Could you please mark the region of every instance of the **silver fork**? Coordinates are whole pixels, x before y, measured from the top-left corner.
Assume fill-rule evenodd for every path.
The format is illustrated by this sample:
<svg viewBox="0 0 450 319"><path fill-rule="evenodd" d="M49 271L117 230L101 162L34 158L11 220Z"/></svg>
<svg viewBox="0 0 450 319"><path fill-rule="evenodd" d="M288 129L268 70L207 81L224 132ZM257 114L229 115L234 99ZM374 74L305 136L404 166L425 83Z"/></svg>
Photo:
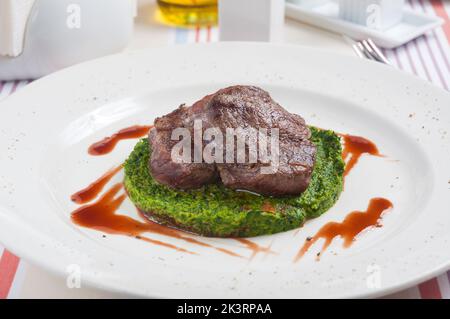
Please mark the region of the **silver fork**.
<svg viewBox="0 0 450 319"><path fill-rule="evenodd" d="M353 42L352 46L354 50L359 57L364 59L364 58L375 61L390 65L390 63L383 53L382 52L374 42L369 38L369 39L356 42Z"/></svg>

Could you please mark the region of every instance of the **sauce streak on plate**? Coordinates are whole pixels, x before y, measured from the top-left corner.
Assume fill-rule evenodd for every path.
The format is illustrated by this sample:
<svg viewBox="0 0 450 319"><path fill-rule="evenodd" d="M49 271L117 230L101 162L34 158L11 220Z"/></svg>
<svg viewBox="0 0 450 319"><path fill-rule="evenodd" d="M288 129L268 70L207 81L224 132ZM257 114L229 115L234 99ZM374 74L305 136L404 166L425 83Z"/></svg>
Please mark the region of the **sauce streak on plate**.
<svg viewBox="0 0 450 319"><path fill-rule="evenodd" d="M70 197L72 201L78 204L84 204L89 202L96 198L100 193L103 189L106 184L121 170L123 166L121 165L111 169L89 185L85 188L77 192Z"/></svg>
<svg viewBox="0 0 450 319"><path fill-rule="evenodd" d="M294 260L297 261L305 254L316 241L320 239L326 239L318 256L318 257L327 249L335 237L339 236L344 239L344 248L350 247L356 238L356 236L364 230L370 227L381 227L380 221L381 215L391 209L393 205L389 200L382 198L372 198L366 211L355 211L346 216L343 222L340 223L336 222L330 222L324 225L312 238L308 238L303 246L298 253Z"/></svg>
<svg viewBox="0 0 450 319"><path fill-rule="evenodd" d="M156 234L165 235L174 238L180 239L190 243L205 247L212 248L228 255L236 257L243 257L231 251L223 248L215 247L211 245L193 238L185 235L183 231L173 228L154 222L146 217L144 213L138 210L139 215L149 224L149 231Z"/></svg>
<svg viewBox="0 0 450 319"><path fill-rule="evenodd" d="M274 252L270 250L270 247L264 247L257 244L256 243L244 238L236 238L234 239L243 244L249 249L252 251L252 256L251 254L250 259L252 259L259 253L274 254Z"/></svg>
<svg viewBox="0 0 450 319"><path fill-rule="evenodd" d="M97 156L104 155L110 153L115 147L119 141L127 139L133 139L142 137L148 134L148 133L153 126L142 126L136 125L126 128L125 128L110 136L105 138L100 141L93 144L89 147L88 152L90 155Z"/></svg>
<svg viewBox="0 0 450 319"><path fill-rule="evenodd" d="M177 250L183 252L192 253L178 246L141 236L145 233L150 233L162 235L181 240L204 247L212 248L231 256L238 257L242 256L223 248L217 248L211 245L197 240L191 237L184 235L181 231L158 224L147 219L143 222L125 215L120 215L116 213L119 208L127 196L125 193L118 195L123 186L120 182L110 189L97 201L91 204L85 205L80 207L72 213L71 217L73 222L82 227L98 230L106 233L130 236L145 241Z"/></svg>
<svg viewBox="0 0 450 319"><path fill-rule="evenodd" d="M344 160L349 158L347 163L345 167L344 176L347 176L357 163L362 154L368 154L376 156L381 156L376 145L371 141L365 138L359 136L355 136L346 134L340 134L343 139L344 147L342 155Z"/></svg>
<svg viewBox="0 0 450 319"><path fill-rule="evenodd" d="M138 221L128 216L115 214L116 212L126 198L127 194L122 194L117 196L119 192L124 186L120 183L116 184L110 189L97 201L91 204L82 206L73 212L71 216L72 221L76 224L83 227L94 229L111 234L117 234L131 236L150 242L154 244L171 248L183 252L192 253L184 249L167 243L147 238L141 237L140 235L151 230L149 224Z"/></svg>

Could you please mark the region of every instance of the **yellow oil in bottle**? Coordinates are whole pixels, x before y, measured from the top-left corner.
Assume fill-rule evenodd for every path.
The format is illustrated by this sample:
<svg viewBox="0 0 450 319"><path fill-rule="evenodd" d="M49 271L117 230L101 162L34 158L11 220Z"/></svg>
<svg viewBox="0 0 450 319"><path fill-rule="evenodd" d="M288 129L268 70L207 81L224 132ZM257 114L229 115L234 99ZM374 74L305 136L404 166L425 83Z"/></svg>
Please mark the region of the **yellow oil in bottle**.
<svg viewBox="0 0 450 319"><path fill-rule="evenodd" d="M218 8L218 0L158 0L157 20L165 24L182 27L212 26L217 24Z"/></svg>

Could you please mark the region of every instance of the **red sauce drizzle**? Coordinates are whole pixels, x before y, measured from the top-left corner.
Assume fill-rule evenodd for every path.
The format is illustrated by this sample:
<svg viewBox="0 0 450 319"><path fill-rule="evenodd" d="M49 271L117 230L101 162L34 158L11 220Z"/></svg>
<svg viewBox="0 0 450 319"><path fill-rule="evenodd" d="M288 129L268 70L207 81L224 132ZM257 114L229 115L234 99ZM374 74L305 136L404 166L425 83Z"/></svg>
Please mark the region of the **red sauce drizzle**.
<svg viewBox="0 0 450 319"><path fill-rule="evenodd" d="M111 169L95 181L85 188L77 192L70 197L72 201L78 204L84 204L91 201L96 198L103 189L106 184L121 170L123 166L121 165Z"/></svg>
<svg viewBox="0 0 450 319"><path fill-rule="evenodd" d="M265 201L262 206L261 208L264 212L275 213L276 211L276 209L273 204L268 201Z"/></svg>
<svg viewBox="0 0 450 319"><path fill-rule="evenodd" d="M376 145L371 141L365 138L359 136L355 136L344 134L340 134L344 142L344 147L342 155L344 160L345 160L350 156L346 165L345 169L344 176L347 176L357 163L362 154L368 154L376 156L381 156Z"/></svg>
<svg viewBox="0 0 450 319"><path fill-rule="evenodd" d="M317 257L319 257L329 246L335 237L340 236L345 240L343 246L346 248L352 245L357 235L367 228L370 227L381 227L380 220L383 213L391 209L393 205L389 200L382 198L372 198L366 211L355 211L346 216L343 222L339 223L335 222L330 222L324 225L312 238L308 238L303 246L298 253L294 260L294 261L298 261L318 239L325 239L325 241L320 252Z"/></svg>
<svg viewBox="0 0 450 319"><path fill-rule="evenodd" d="M148 231L159 234L164 235L171 237L180 239L190 243L205 247L212 248L228 255L236 257L243 257L235 253L226 249L222 248L215 247L211 245L197 240L191 237L184 235L182 231L159 224L150 220L146 217L144 213L139 210L137 211L140 215L148 224L150 226Z"/></svg>
<svg viewBox="0 0 450 319"><path fill-rule="evenodd" d="M148 134L148 133L153 126L142 126L136 125L123 129L112 135L103 139L100 141L93 144L89 147L88 152L90 155L97 156L104 155L110 153L115 147L119 141L127 139L132 139L142 137Z"/></svg>
<svg viewBox="0 0 450 319"><path fill-rule="evenodd" d="M264 247L259 245L254 242L244 238L235 238L235 240L245 245L246 248L252 251L252 254L249 259L251 260L252 259L259 253L274 254L273 250L272 252L270 248L271 247Z"/></svg>
<svg viewBox="0 0 450 319"><path fill-rule="evenodd" d="M160 241L141 236L144 233L150 233L164 235L170 237L179 239L197 245L214 249L234 257L243 257L227 249L215 247L211 245L197 240L191 237L184 235L181 231L158 224L145 218L143 222L124 215L115 214L127 196L125 193L118 196L118 194L123 187L120 183L115 185L110 189L97 201L91 204L82 206L76 210L71 215L72 221L76 224L82 227L89 228L112 234L131 236L144 241L174 249L183 252L192 253L182 248Z"/></svg>
<svg viewBox="0 0 450 319"><path fill-rule="evenodd" d="M71 214L72 221L76 224L83 227L94 229L111 234L117 234L131 236L158 245L174 249L182 252L191 253L191 252L168 243L163 242L139 236L143 233L148 232L151 228L147 223L143 223L128 216L115 214L116 212L126 198L126 194L117 195L124 186L120 183L115 185L110 189L96 202L80 207Z"/></svg>

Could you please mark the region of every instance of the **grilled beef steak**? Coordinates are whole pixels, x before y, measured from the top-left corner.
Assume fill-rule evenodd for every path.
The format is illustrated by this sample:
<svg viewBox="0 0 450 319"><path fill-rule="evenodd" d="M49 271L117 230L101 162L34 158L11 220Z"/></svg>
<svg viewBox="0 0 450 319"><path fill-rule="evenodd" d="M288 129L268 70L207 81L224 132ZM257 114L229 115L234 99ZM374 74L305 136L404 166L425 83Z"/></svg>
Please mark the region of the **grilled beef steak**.
<svg viewBox="0 0 450 319"><path fill-rule="evenodd" d="M210 97L208 96L189 107L181 106L174 111L162 117L155 120L154 127L150 132L149 137L149 145L151 145L152 154L150 160L150 166L152 175L158 182L176 188L185 190L198 188L206 184L216 181L218 176L216 168L214 165L203 163L176 163L172 161L171 153L173 148L179 141L171 139L173 130L177 128L185 128L189 129L192 139L192 147L191 154L194 154L193 131L193 122L194 118L201 118L204 114L203 108Z"/></svg>
<svg viewBox="0 0 450 319"><path fill-rule="evenodd" d="M150 167L153 177L162 184L181 189L194 189L215 181L220 178L223 184L229 188L247 190L266 195L280 196L300 194L308 187L313 169L316 149L310 139L310 132L303 119L299 116L288 112L272 99L268 93L260 88L249 86L233 86L221 90L198 101L191 107L182 106L173 112L156 120L154 129L150 132L149 139L152 152ZM197 118L202 120L203 129L210 127L218 128L226 137L226 130L230 128L239 129L241 134L248 134L248 138L244 140L246 159L244 163L237 163L237 142L234 146L233 160L222 163L174 163L171 159L171 149L178 141L171 141L172 130L181 127L189 129L193 140L194 122ZM268 154L272 153L270 137L272 127L278 129L279 139L278 164L271 170L267 170L271 164L258 158L256 162L249 162L250 154L254 154L259 141L255 139L257 132L261 129L267 129L268 137ZM192 143L192 158L195 151ZM202 148L209 142L203 142ZM266 171L262 173L264 167Z"/></svg>

